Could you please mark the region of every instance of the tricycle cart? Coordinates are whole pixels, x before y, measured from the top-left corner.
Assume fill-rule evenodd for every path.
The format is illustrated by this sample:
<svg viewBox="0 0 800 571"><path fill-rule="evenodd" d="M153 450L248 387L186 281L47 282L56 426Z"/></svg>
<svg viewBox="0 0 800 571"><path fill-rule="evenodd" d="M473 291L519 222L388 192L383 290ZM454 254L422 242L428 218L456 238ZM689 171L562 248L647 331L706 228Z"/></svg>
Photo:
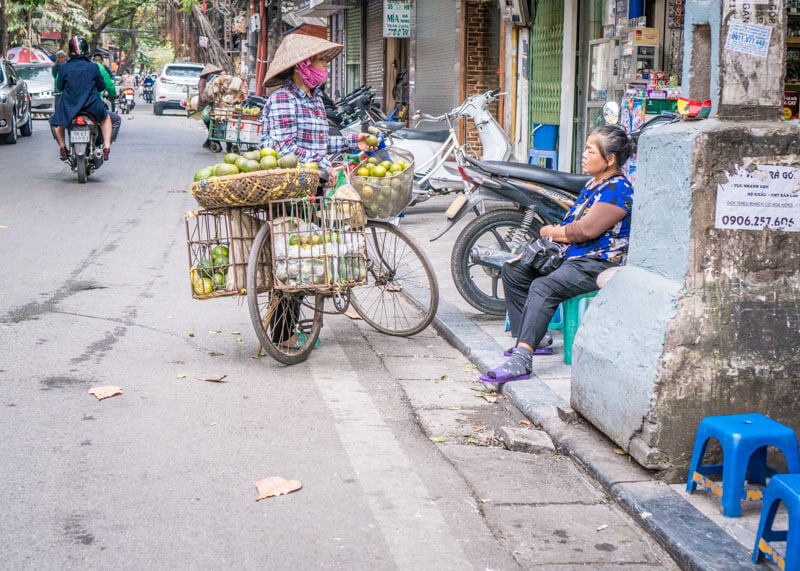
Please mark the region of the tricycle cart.
<svg viewBox="0 0 800 571"><path fill-rule="evenodd" d="M220 152L224 144L233 151L237 153L259 148L261 141L262 126L258 115L249 115L229 107L214 107L211 112L209 127L209 137L212 152Z"/></svg>
<svg viewBox="0 0 800 571"><path fill-rule="evenodd" d="M431 323L438 307L438 284L429 259L421 248L399 228L385 221L366 217L369 210L362 201L331 197L304 196L271 200L257 206L216 208L187 213L186 224L193 297L203 299L237 295L246 296L252 323L261 346L274 359L289 365L305 361L316 343L326 314L345 313L351 306L361 318L375 329L388 335L409 336L420 332ZM304 171L312 178L319 175L309 169L284 169L284 173Z"/></svg>

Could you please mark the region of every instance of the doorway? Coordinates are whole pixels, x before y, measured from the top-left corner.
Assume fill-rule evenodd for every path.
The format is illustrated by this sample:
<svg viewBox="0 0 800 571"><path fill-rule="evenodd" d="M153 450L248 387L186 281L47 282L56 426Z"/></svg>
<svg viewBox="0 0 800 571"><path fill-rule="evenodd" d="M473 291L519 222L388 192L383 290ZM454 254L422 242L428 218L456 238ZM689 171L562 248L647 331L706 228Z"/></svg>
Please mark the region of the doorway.
<svg viewBox="0 0 800 571"><path fill-rule="evenodd" d="M384 84L385 88L385 111L387 116L391 115L394 120L406 121L407 117L409 95L408 82L408 68L409 38L386 38L386 75Z"/></svg>

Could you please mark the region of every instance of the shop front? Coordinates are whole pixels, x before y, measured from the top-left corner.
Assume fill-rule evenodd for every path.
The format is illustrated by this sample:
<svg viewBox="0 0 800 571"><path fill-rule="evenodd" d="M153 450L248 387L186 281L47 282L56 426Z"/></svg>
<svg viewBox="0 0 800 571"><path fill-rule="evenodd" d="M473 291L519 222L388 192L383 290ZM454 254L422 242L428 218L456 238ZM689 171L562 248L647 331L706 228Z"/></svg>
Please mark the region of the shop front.
<svg viewBox="0 0 800 571"><path fill-rule="evenodd" d="M580 6L579 23L578 87L573 154L573 168L578 168L584 143L590 131L604 123L602 111L604 104L611 101L619 103L622 110L621 125L629 131L638 127L648 119L665 111L675 111L680 94L683 48L683 22L684 0L592 0Z"/></svg>

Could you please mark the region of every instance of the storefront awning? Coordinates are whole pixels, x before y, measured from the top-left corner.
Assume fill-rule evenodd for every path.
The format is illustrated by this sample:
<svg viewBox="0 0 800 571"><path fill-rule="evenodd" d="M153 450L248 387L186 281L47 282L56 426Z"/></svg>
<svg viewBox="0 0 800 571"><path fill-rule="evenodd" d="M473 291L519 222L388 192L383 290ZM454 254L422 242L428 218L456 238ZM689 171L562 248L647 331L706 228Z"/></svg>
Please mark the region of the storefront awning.
<svg viewBox="0 0 800 571"><path fill-rule="evenodd" d="M348 8L354 8L359 7L360 3L356 0L295 0L295 15L303 17L326 17Z"/></svg>

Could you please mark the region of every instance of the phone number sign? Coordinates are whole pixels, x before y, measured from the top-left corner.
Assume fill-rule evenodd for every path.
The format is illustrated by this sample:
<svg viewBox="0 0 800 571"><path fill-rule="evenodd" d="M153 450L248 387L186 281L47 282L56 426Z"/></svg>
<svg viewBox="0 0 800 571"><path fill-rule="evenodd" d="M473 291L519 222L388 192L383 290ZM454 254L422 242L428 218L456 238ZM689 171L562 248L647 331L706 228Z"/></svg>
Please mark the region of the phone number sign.
<svg viewBox="0 0 800 571"><path fill-rule="evenodd" d="M411 0L384 0L383 21L383 37L388 38L408 38L411 34L411 16L412 4Z"/></svg>
<svg viewBox="0 0 800 571"><path fill-rule="evenodd" d="M760 230L766 228L785 231L800 232L800 169L790 166L760 165L753 171L739 168L735 173L728 173L728 182L717 186L715 228L735 230Z"/></svg>

